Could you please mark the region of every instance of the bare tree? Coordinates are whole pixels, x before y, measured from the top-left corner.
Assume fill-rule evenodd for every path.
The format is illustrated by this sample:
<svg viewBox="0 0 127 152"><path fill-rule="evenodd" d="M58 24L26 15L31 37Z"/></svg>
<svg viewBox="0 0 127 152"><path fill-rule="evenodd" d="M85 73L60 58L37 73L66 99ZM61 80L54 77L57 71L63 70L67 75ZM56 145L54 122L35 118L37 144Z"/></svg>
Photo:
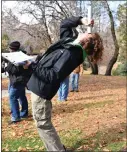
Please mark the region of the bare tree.
<svg viewBox="0 0 127 152"><path fill-rule="evenodd" d="M18 1L18 6L16 7L20 6L18 10L19 11L21 15L26 14L30 16L31 20L31 22L27 23L22 23L16 18L16 14L13 14L10 10L4 11L9 14L4 18L4 23L2 23L3 27L2 26L2 31L4 31L8 32L8 30L10 30L12 35L13 32L12 38L13 36L17 37L18 39L22 39L22 41L25 45L27 41L29 41L29 45L31 45L34 50L38 50L41 49L46 50L49 45L55 41L59 40L59 28L61 20L62 20L73 15L74 16L78 14L82 16L86 16L87 18L87 1L65 1L53 0L49 1L43 0L34 1L30 0L31 1ZM104 40L108 45L110 40L111 43L111 40L107 39L106 36L108 33L104 32L106 31L107 21L106 23L107 18L106 17L104 21L104 15L107 15L108 9L107 5L106 4L106 0L102 3L105 4L106 12L104 9L103 5L101 5L101 2L97 1L93 1L93 7L94 11L93 15L94 21L95 19L94 31L98 32L103 35ZM91 63L93 74L97 74L98 72L97 65L94 65ZM83 32L87 31L85 30L87 29L83 26L82 25L79 29ZM108 49L108 47L105 48Z"/></svg>
<svg viewBox="0 0 127 152"><path fill-rule="evenodd" d="M114 54L111 59L107 67L107 69L105 75L111 76L109 75L111 75L111 71L113 67L113 66L117 60L119 52L119 47L118 42L116 37L115 28L114 20L112 12L107 1L108 0L106 0L102 3L104 3L104 6L106 9L110 19L111 30L113 41L114 42L115 50Z"/></svg>
<svg viewBox="0 0 127 152"><path fill-rule="evenodd" d="M40 27L41 28L36 29L36 34L33 35L33 30L32 32L28 31L29 28L27 27L31 27L31 25L23 24L22 25L18 30L25 30L29 35L34 36L40 37L41 40L46 40L45 44L46 43L47 43L46 46L47 47L57 39L59 38L59 25L62 19L73 15L73 9L75 12L75 6L76 8L75 2L71 1L60 1L56 0L52 1L44 1L46 0L40 1L33 1L31 0L26 2L22 2L22 4L24 3L26 7L22 8L20 12L22 14L28 14L34 18ZM70 8L70 4L72 8L71 10ZM20 28L23 26L25 28ZM19 3L21 3L20 1ZM37 28L37 25L36 26Z"/></svg>

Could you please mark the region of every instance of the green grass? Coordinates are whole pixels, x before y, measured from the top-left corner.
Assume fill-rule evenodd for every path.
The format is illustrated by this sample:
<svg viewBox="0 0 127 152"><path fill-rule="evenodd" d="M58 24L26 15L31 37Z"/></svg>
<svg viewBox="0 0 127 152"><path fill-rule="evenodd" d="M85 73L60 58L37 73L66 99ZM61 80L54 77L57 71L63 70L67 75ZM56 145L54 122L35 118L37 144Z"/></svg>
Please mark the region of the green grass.
<svg viewBox="0 0 127 152"><path fill-rule="evenodd" d="M6 150L5 151L9 150L10 151L19 151L19 146L21 150L22 149L24 148L28 150L29 151L37 151L44 150L44 147L42 142L39 137L30 138L22 137L23 138L13 139L8 139L2 142L2 149Z"/></svg>
<svg viewBox="0 0 127 152"><path fill-rule="evenodd" d="M85 135L83 135L81 130L76 129L74 130L70 130L66 132L62 131L60 134L63 145L64 143L67 147L71 147L76 150L78 148L84 145L86 146L88 151L90 150L98 152L101 151L103 151L104 148L111 150L109 151L114 151L116 152L124 148L126 144L126 143L124 139L126 138L125 124L121 124L121 126L123 130L124 131L120 132L119 128L112 128L107 130L99 131L95 134L90 137L85 137Z"/></svg>
<svg viewBox="0 0 127 152"><path fill-rule="evenodd" d="M126 142L124 141L120 141L122 142L116 142L109 144L108 145L106 148L115 152L116 152L120 150L122 150L122 147L123 149L126 145Z"/></svg>
<svg viewBox="0 0 127 152"><path fill-rule="evenodd" d="M81 130L76 129L74 130L70 130L65 132L65 131L60 132L60 136L62 141L63 144L64 142L64 145L67 145L65 146L70 147L77 148L77 142L81 140L82 138L82 134Z"/></svg>
<svg viewBox="0 0 127 152"><path fill-rule="evenodd" d="M113 104L115 102L111 100L107 100L109 101L98 102L94 103L89 103L84 105L84 108L96 108L103 107L108 104L109 106L109 104Z"/></svg>
<svg viewBox="0 0 127 152"><path fill-rule="evenodd" d="M80 147L83 146L87 147L87 151L93 151L97 152L101 151L105 148L111 151L115 151L116 152L124 148L126 144L125 139L126 137L125 124L121 124L122 132L121 132L119 128L112 128L107 130L99 131L95 134L89 137L87 137L83 134L81 130L77 129L65 131L63 131L59 132L62 143L68 147L72 148L75 150ZM40 151L45 150L44 147L44 146L39 136L35 136L32 138L24 137L12 139L9 138L3 141L2 144L2 149L6 151L18 151L24 148L28 151ZM80 150L85 150L81 148Z"/></svg>

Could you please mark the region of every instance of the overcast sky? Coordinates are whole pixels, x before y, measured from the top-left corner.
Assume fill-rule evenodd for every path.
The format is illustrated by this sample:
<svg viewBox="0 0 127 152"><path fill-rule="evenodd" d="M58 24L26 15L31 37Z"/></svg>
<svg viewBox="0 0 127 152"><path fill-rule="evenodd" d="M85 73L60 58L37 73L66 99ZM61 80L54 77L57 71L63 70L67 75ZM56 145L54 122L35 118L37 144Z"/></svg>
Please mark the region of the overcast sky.
<svg viewBox="0 0 127 152"><path fill-rule="evenodd" d="M119 4L122 4L126 2L124 1L108 1L108 2L110 6L111 10L116 11L117 11L117 8ZM3 6L7 7L8 8L13 8L13 10L17 10L15 9L16 5L16 1L7 1L5 2L4 0L4 5L3 4L2 7L3 10ZM26 15L22 15L22 16L17 14L16 15L19 19L21 22L26 22L27 24L30 20L30 17Z"/></svg>

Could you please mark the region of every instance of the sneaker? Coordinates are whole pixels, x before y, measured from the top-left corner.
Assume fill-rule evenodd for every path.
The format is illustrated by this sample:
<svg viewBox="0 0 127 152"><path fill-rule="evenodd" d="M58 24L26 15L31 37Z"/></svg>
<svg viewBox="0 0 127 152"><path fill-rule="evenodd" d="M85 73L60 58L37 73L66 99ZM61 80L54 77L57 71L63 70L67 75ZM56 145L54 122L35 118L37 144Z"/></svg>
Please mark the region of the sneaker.
<svg viewBox="0 0 127 152"><path fill-rule="evenodd" d="M26 117L21 117L21 120L24 120L28 118L28 116L24 116Z"/></svg>
<svg viewBox="0 0 127 152"><path fill-rule="evenodd" d="M66 152L74 152L74 150L69 148L66 148L63 144L63 147L65 151Z"/></svg>
<svg viewBox="0 0 127 152"><path fill-rule="evenodd" d="M74 92L74 90L70 90L70 92Z"/></svg>
<svg viewBox="0 0 127 152"><path fill-rule="evenodd" d="M8 121L8 125L15 124L21 121L22 120L14 121L10 121L12 120Z"/></svg>
<svg viewBox="0 0 127 152"><path fill-rule="evenodd" d="M63 100L57 100L60 102L64 102L68 100L66 99L61 99Z"/></svg>
<svg viewBox="0 0 127 152"><path fill-rule="evenodd" d="M79 90L75 90L75 92L79 92Z"/></svg>

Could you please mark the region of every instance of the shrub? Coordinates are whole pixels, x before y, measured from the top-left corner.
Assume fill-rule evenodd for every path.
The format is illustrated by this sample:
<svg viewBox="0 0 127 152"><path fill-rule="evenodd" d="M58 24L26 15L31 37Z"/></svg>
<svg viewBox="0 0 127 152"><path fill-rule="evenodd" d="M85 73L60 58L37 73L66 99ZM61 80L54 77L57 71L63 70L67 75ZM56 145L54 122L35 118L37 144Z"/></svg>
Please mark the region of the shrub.
<svg viewBox="0 0 127 152"><path fill-rule="evenodd" d="M116 76L120 75L121 76L127 76L127 62L125 62L119 65L118 66L115 70L112 70L112 75Z"/></svg>

